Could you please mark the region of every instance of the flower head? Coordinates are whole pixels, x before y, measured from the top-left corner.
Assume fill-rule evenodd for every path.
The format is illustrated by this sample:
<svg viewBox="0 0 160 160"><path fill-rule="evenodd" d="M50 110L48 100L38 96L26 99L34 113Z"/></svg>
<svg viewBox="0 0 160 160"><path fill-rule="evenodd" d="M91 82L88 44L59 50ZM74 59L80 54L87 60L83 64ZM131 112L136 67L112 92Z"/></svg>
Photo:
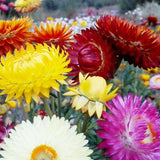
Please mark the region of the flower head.
<svg viewBox="0 0 160 160"><path fill-rule="evenodd" d="M21 46L24 45L24 42L28 42L31 34L29 31L29 30L32 26L32 21L27 17L25 18L17 19L13 18L12 21L8 20L7 21L1 20L0 23L0 56L5 54L10 51L11 52L13 52L14 48L20 49Z"/></svg>
<svg viewBox="0 0 160 160"><path fill-rule="evenodd" d="M156 107L154 107L150 101L146 99L143 103L141 103L142 97L136 96L130 94L123 98L119 95L112 99L112 103L107 102L108 107L112 113L103 112L103 120L98 120L97 123L102 129L97 130L98 136L104 140L97 146L100 148L105 150L105 156L110 156L112 160L156 160L160 159L160 122L158 110Z"/></svg>
<svg viewBox="0 0 160 160"><path fill-rule="evenodd" d="M41 0L16 0L15 3L15 10L18 12L23 13L21 14L26 13L34 11L33 10L38 8L42 5Z"/></svg>
<svg viewBox="0 0 160 160"><path fill-rule="evenodd" d="M26 44L26 49L22 48L21 49L20 51L16 50L15 51L13 56L11 53L7 53L6 59L5 57L1 57L0 74L0 89L4 91L0 95L6 94L8 95L6 101L10 100L11 99L16 99L21 100L22 96L23 97L25 98L27 103L30 104L32 98L38 103L39 99L39 95L40 97L42 96L49 97L50 89L53 88L57 90L59 90L59 81L62 85L63 84L67 83L64 81L66 78L65 74L71 70L71 69L67 68L69 61L70 60L66 60L67 58L67 53L65 56L63 50L60 54L59 49L60 48L54 49L56 48L52 45L50 48L48 45L37 44L35 47L31 44Z"/></svg>
<svg viewBox="0 0 160 160"><path fill-rule="evenodd" d="M8 6L5 4L0 4L0 10L4 11L8 11Z"/></svg>
<svg viewBox="0 0 160 160"><path fill-rule="evenodd" d="M100 118L103 110L105 110L105 102L110 100L118 94L114 93L119 89L117 88L111 92L110 91L113 85L113 84L106 85L106 81L104 78L97 76L95 76L91 77L87 75L84 77L80 72L79 76L79 80L80 82L79 86L73 87L68 88L69 92L68 92L63 95L68 96L74 96L72 102L72 107L76 109L77 110L81 109L83 113L87 111L87 109L90 117L95 113L96 113L98 118Z"/></svg>
<svg viewBox="0 0 160 160"><path fill-rule="evenodd" d="M40 116L34 118L34 122L32 123L28 121L22 123L16 126L15 125L15 130L12 130L10 134L9 133L10 138L5 138L4 140L4 144L1 144L3 151L1 151L2 156L3 156L2 160L17 160L21 159L26 160L38 160L42 159L59 160L90 160L92 159L88 156L93 152L86 146L88 141L85 138L84 134L81 133L77 134L76 129L76 125L71 127L69 122L63 118L60 119L55 116L54 115L51 119L48 117L44 117L42 120Z"/></svg>
<svg viewBox="0 0 160 160"><path fill-rule="evenodd" d="M72 73L71 71L70 76L74 76L75 81L78 81L78 76L80 71L84 76L88 73L92 76L100 76L106 79L113 78L114 73L117 69L121 60L121 58L117 57L116 52L117 51L112 50L112 47L102 35L96 30L91 28L91 29L82 30L82 34L76 34L75 37L76 42L72 44L71 48L67 50L69 54L69 58L71 59L70 67L72 68Z"/></svg>
<svg viewBox="0 0 160 160"><path fill-rule="evenodd" d="M128 21L115 16L106 15L97 20L97 29L115 45L120 51L119 55L126 60L131 64L141 67L145 69L153 67L159 67L160 63L160 51L159 53L160 47L160 36L156 34L151 30L142 26L139 26Z"/></svg>
<svg viewBox="0 0 160 160"><path fill-rule="evenodd" d="M160 90L160 74L158 74L154 75L154 76L150 78L149 83L150 88L156 90Z"/></svg>
<svg viewBox="0 0 160 160"><path fill-rule="evenodd" d="M46 27L41 23L39 27L39 29L36 25L33 34L33 40L31 41L38 43L45 43L49 45L53 44L57 47L58 45L61 49L65 49L69 47L71 42L73 41L71 37L72 35L72 31L69 26L64 25L61 23L55 23L52 21L46 23Z"/></svg>

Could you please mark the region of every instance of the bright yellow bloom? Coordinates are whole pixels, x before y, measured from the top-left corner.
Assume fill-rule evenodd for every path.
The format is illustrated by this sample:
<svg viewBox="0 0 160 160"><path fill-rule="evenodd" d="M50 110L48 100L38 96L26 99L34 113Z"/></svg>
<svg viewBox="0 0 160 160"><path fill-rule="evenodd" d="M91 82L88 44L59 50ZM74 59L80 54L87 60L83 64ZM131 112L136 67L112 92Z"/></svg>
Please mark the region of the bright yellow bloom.
<svg viewBox="0 0 160 160"><path fill-rule="evenodd" d="M144 80L143 85L148 86L149 86L149 81L145 81Z"/></svg>
<svg viewBox="0 0 160 160"><path fill-rule="evenodd" d="M49 21L53 21L55 19L52 17L47 17L48 22Z"/></svg>
<svg viewBox="0 0 160 160"><path fill-rule="evenodd" d="M41 6L42 4L40 0L16 0L15 3L15 10L18 12L23 13L21 14L31 12L35 9Z"/></svg>
<svg viewBox="0 0 160 160"><path fill-rule="evenodd" d="M70 88L66 88L70 91L64 94L66 96L73 96L72 105L73 109L75 107L76 110L82 109L82 113L84 113L88 110L89 115L90 117L96 112L98 118L100 118L103 110L105 110L105 102L110 100L116 96L118 94L114 93L119 89L117 88L111 92L110 91L113 85L114 84L111 84L107 85L106 81L104 78L97 76L95 76L91 77L87 75L84 77L80 72L79 77L80 85L75 87Z"/></svg>
<svg viewBox="0 0 160 160"><path fill-rule="evenodd" d="M141 75L140 73L140 78L144 81L148 81L150 79L150 75L148 74L142 73Z"/></svg>
<svg viewBox="0 0 160 160"><path fill-rule="evenodd" d="M55 48L54 45L49 46L45 44L37 44L35 47L31 44L26 44L26 49L22 48L20 51L16 50L15 51L14 55L7 53L6 57L1 57L0 72L0 90L3 90L1 95L8 94L6 101L13 99L18 99L20 103L23 96L25 98L27 103L30 104L32 97L37 104L39 101L39 97L49 97L50 89L53 88L59 92L59 83L66 84L65 80L66 78L65 74L72 69L67 68L70 61L67 60L68 54L63 51L60 54L59 48Z"/></svg>
<svg viewBox="0 0 160 160"><path fill-rule="evenodd" d="M160 72L160 68L156 67L155 68L151 68L147 69L148 72L153 73L159 73Z"/></svg>
<svg viewBox="0 0 160 160"><path fill-rule="evenodd" d="M7 105L11 108L15 108L17 106L16 101L7 101L7 103L6 101Z"/></svg>

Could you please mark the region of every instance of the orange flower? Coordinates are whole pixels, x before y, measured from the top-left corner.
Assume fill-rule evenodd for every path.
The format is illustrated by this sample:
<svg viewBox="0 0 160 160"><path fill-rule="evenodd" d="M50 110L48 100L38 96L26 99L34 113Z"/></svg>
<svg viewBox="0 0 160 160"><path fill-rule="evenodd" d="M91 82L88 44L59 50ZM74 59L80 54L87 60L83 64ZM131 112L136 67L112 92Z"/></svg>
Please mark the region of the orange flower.
<svg viewBox="0 0 160 160"><path fill-rule="evenodd" d="M15 3L15 10L18 12L23 13L21 14L31 12L35 9L41 6L42 4L43 3L39 0L16 0Z"/></svg>
<svg viewBox="0 0 160 160"><path fill-rule="evenodd" d="M27 17L25 18L17 19L13 18L12 21L6 20L8 21L1 20L0 23L0 56L5 55L8 51L13 52L14 47L15 48L20 49L21 46L25 44L23 43L29 41L29 38L31 34L29 31L29 30L32 26L32 24L31 20Z"/></svg>
<svg viewBox="0 0 160 160"><path fill-rule="evenodd" d="M126 60L131 64L141 67L145 69L153 67L158 67L160 64L160 37L151 30L142 26L139 26L128 21L115 16L106 15L97 20L97 29L111 42L118 48L120 52L120 56Z"/></svg>
<svg viewBox="0 0 160 160"><path fill-rule="evenodd" d="M39 29L36 25L35 27L33 35L33 40L31 41L38 43L45 43L49 45L53 44L57 47L58 45L61 49L65 49L69 47L72 40L71 35L72 37L72 31L69 26L63 25L61 24L63 23L55 23L52 21L46 23L46 26L45 26L41 23L39 27Z"/></svg>

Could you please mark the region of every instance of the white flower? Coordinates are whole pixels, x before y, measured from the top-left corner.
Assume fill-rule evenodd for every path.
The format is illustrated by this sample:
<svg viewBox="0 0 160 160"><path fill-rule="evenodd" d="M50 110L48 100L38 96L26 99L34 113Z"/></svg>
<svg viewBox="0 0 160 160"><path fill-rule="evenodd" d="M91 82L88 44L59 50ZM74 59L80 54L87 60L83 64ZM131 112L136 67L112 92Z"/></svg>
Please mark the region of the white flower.
<svg viewBox="0 0 160 160"><path fill-rule="evenodd" d="M49 117L45 117L42 120L39 116L34 118L34 122L32 123L29 121L24 121L20 124L15 127L15 130L12 130L10 134L10 138L5 138L4 143L0 145L3 149L3 151L1 151L1 155L4 157L0 160L91 160L89 156L92 152L89 148L85 146L88 142L85 138L84 134L81 133L79 134L76 133L76 126L71 127L69 122L63 118L60 119L55 116L54 116L50 119Z"/></svg>
<svg viewBox="0 0 160 160"><path fill-rule="evenodd" d="M156 74L158 75L155 75L152 77L151 78L149 81L149 85L151 89L158 90L160 90L160 74Z"/></svg>

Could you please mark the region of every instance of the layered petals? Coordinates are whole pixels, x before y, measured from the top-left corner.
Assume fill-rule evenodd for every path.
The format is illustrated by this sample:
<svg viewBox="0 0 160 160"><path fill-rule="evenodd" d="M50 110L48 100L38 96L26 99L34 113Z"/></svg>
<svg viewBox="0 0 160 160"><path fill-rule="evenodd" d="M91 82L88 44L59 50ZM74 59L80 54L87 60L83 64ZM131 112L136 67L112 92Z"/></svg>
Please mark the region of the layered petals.
<svg viewBox="0 0 160 160"><path fill-rule="evenodd" d="M57 47L58 46L62 49L67 49L69 47L71 42L73 41L72 36L72 29L68 26L62 24L62 22L60 23L55 23L52 21L50 21L45 24L41 23L39 27L35 26L32 38L34 39L31 41L38 43L45 43L49 45L53 44Z"/></svg>
<svg viewBox="0 0 160 160"><path fill-rule="evenodd" d="M24 42L28 42L30 41L31 33L29 30L32 26L32 22L27 16L26 18L22 18L18 19L13 18L10 22L10 20L5 21L3 20L0 21L0 56L5 55L8 51L13 52L14 49L20 49L23 44L24 46Z"/></svg>
<svg viewBox="0 0 160 160"><path fill-rule="evenodd" d="M38 104L39 96L49 97L50 89L53 88L58 91L60 84L64 84L67 82L63 81L68 77L66 75L71 69L68 68L69 60L67 60L67 53L64 54L65 51L59 52L59 48L56 49L53 45L50 47L47 45L37 44L35 47L31 44L26 44L26 49L23 48L19 51L15 49L14 55L8 52L6 57L1 57L0 74L0 89L2 90L1 95L6 94L8 95L6 101L12 99L16 99L20 100L24 97L29 105L32 97Z"/></svg>
<svg viewBox="0 0 160 160"><path fill-rule="evenodd" d="M121 58L117 56L117 55L116 51L112 49L112 45L96 30L91 28L90 29L82 30L81 34L76 34L75 37L75 41L68 50L67 50L69 54L69 58L71 59L70 67L72 68L72 72L69 75L74 77L75 82L78 82L78 75L80 71L83 75L85 75L89 73L90 76L100 76L106 79L113 78L114 73L117 69L121 60Z"/></svg>
<svg viewBox="0 0 160 160"><path fill-rule="evenodd" d="M141 67L145 69L153 67L159 67L160 65L160 51L159 53L160 47L160 36L156 34L151 30L142 26L139 26L128 21L120 18L116 16L105 15L97 20L96 28L110 41L118 48L120 52L119 51L120 56L126 60L131 64Z"/></svg>
<svg viewBox="0 0 160 160"><path fill-rule="evenodd" d="M127 97L126 94L123 98L119 95L112 99L112 102L107 102L107 105L111 112L110 113L104 112L102 113L103 120L98 120L97 123L102 129L97 130L97 134L102 140L98 147L105 150L104 155L112 160L156 160L160 159L160 127L159 129L160 122L158 110L151 102L147 99L142 102L142 97L135 95L129 94Z"/></svg>
<svg viewBox="0 0 160 160"><path fill-rule="evenodd" d="M106 81L104 78L97 76L95 76L91 77L87 75L84 77L80 72L79 77L80 84L78 86L74 87L66 88L70 91L63 94L66 96L73 96L72 105L72 107L76 109L76 110L80 110L81 108L82 113L84 113L88 111L88 113L90 117L94 115L96 113L98 118L100 118L103 110L104 111L106 109L105 102L110 100L116 96L117 95L116 91L119 89L117 88L112 91L111 91L113 84L111 84L107 85Z"/></svg>

